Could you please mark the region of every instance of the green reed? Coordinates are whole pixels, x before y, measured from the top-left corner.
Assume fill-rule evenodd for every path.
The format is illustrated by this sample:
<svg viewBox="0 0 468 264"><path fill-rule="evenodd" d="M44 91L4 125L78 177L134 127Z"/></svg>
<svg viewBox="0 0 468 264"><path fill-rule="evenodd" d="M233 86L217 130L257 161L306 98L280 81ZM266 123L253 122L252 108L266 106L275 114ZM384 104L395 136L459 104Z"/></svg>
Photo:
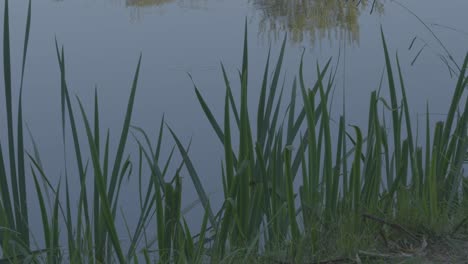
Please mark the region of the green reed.
<svg viewBox="0 0 468 264"><path fill-rule="evenodd" d="M221 67L225 88L223 121L219 122L198 88L194 83L195 96L224 149L220 174L225 199L219 211L214 211L189 153L190 144L185 147L175 132L167 126L163 117L154 143L149 139L153 137L141 128L132 126L132 116L142 56L138 60L115 153L110 153L111 131L102 133L98 94L95 90L93 115L88 115L80 99L71 97L66 77L65 49L56 43L57 59L60 71L61 117L64 147L67 133L71 133L75 168L66 168L64 177L55 185L49 181L52 175L44 170L32 135L33 154L24 151L22 105L23 82L31 21L31 1L28 8L19 91L16 136L13 124L13 111L8 4L6 0L3 33L3 58L5 89L8 156L4 156L0 145L0 236L2 257L0 263L42 262L47 263L140 263L221 263L286 261L290 262L319 261L331 255L346 256L373 245L376 234L391 236L392 230L383 230L378 224L398 222L412 229L404 234L414 241L427 234L448 235L463 231L468 200L468 178L462 173L467 151L468 97L465 92L468 82L466 75L468 55L464 58L445 120L432 125L427 112L423 143L414 132L401 65L396 55L396 75L382 29L381 37L390 99L388 103L380 94L383 84L370 94L367 130L349 125L344 111L337 122L338 131L334 131L329 105L337 71L330 58L323 67L317 64L315 68L315 82L306 85L301 58L298 76L289 88L281 80L286 37L283 41L276 63L271 63L271 50L267 55L256 111L249 110L249 55L246 23L241 69L239 73L240 97L235 99L231 82L222 63ZM182 173L189 174L204 211L202 224L196 235L188 226L182 207ZM125 231L115 226L125 178L138 181L139 215L134 219L137 226L129 226L124 214ZM41 216L44 245L31 244L30 239L34 235L29 229L28 207L35 205L26 202L26 178L30 175L33 181ZM167 129L175 144L166 161L162 160L162 144ZM78 202L72 202L69 182L75 178L80 181ZM130 133L138 145L138 156L129 156L127 148ZM168 175L176 149L183 157L172 176ZM65 227L66 242L60 240L61 227ZM391 127L387 126L386 115L391 115ZM131 242L127 246L122 242L124 238ZM149 232L150 225L156 228L153 233ZM85 135L85 142L80 141L80 135ZM80 121L84 126L83 132L79 128Z"/></svg>
<svg viewBox="0 0 468 264"><path fill-rule="evenodd" d="M0 238L2 245L3 254L7 257L13 257L27 251L30 245L28 210L25 179L25 161L23 149L23 132L22 99L23 85L31 21L31 2L29 2L23 50L23 54L19 92L17 116L17 127L15 136L13 117L14 119L12 91L13 87L11 77L10 40L9 22L8 1L5 2L3 29L3 59L5 104L6 108L8 156L3 156L3 151L0 144L0 188L1 192L0 215L0 223L3 228L0 232ZM8 160L9 162L9 176L6 165Z"/></svg>

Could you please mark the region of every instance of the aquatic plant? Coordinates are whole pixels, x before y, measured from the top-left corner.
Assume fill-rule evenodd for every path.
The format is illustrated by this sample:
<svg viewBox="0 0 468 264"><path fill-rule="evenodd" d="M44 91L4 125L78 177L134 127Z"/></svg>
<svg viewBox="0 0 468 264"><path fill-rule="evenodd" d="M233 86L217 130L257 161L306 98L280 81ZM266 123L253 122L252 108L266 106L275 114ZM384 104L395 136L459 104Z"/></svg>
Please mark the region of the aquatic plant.
<svg viewBox="0 0 468 264"><path fill-rule="evenodd" d="M280 80L285 49L286 37L283 41L276 63L270 68L271 50L267 55L258 104L254 114L248 109L249 57L246 23L241 70L239 74L240 98L234 98L233 86L222 63L221 67L225 88L223 123L216 120L214 113L194 83L195 96L224 149L224 156L219 175L222 179L224 201L220 210L214 211L189 153L189 145L185 147L174 130L167 126L163 117L154 144L144 129L131 126L142 56L138 60L116 149L111 160L111 132L107 129L103 142L98 94L96 89L92 116L88 115L80 99L71 97L66 75L65 50L55 42L60 73L62 139L65 145L66 134L71 133L74 168L67 168L63 179L54 185L42 165L37 146L31 135L33 152L24 151L22 107L23 82L31 21L31 2L28 10L19 91L16 132L13 126L13 111L8 4L6 0L3 30L3 58L8 156L4 156L0 145L0 236L2 257L0 263L42 262L49 263L122 263L135 262L157 263L284 262L320 261L326 258L383 257L360 249L386 250L389 239L400 246L400 250L424 250L431 237L450 237L458 233L466 234L466 211L468 204L468 178L462 173L467 151L468 99L466 95L468 55L464 58L445 120L432 125L427 113L422 145L414 131L401 65L396 55L396 75L383 32L381 34L390 100L379 95L384 84L370 94L367 130L354 126L348 126L345 113L339 118L337 134L331 123L329 104L337 70L330 58L323 67L316 66L316 81L308 87L305 82L302 58L299 67L299 73L289 90ZM189 174L204 211L204 216L199 232L192 234L181 207L182 195L181 173ZM122 186L125 178L138 181L139 214L135 220L136 226L129 226L124 214L125 231L117 226L117 210L124 190ZM26 195L27 174L33 181L41 216L44 244L31 243L28 212L31 206ZM175 144L166 161L162 161L162 144L164 131L169 132ZM75 203L71 202L70 182L73 176L79 180L79 200ZM168 174L176 148L183 157L171 178ZM132 156L126 151L130 133L138 144L138 155ZM65 241L60 241L61 227L65 228ZM391 129L387 128L386 114L391 116ZM383 237L381 245L375 245L376 236ZM291 91L289 100L283 98L284 91ZM124 244L122 240L126 231L129 244ZM398 244L401 238L407 242Z"/></svg>

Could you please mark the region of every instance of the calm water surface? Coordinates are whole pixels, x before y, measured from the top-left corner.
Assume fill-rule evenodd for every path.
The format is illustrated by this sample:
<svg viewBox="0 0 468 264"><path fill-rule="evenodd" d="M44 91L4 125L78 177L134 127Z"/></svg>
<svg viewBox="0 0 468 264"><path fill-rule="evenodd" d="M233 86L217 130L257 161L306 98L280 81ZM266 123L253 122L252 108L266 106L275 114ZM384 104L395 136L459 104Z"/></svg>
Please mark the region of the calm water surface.
<svg viewBox="0 0 468 264"><path fill-rule="evenodd" d="M350 124L365 125L370 91L377 89L384 63L380 34L380 25L384 29L392 55L398 51L406 79L407 91L414 118L425 112L426 101L430 104L431 112L437 114L446 111L455 80L451 78L447 66L440 57L448 54L419 20L399 4L404 5L420 17L437 34L459 65L468 47L467 19L468 0L385 1L305 0L64 0L35 0L33 4L32 29L24 92L24 117L38 143L45 169L55 182L64 175L64 160L60 118L59 71L55 52L54 39L64 45L67 64L67 79L70 90L82 99L88 111L92 111L94 90L97 86L101 104L102 128L109 128L115 143L119 134L131 83L139 54L144 54L134 112L133 124L151 132L156 132L163 113L168 123L186 144L192 138L191 156L216 209L220 204L222 194L220 177L221 147L194 95L192 82L186 73L191 74L210 106L217 110L216 117L222 119L224 88L219 64L223 62L236 87L236 73L241 64L244 19L247 19L250 57L251 109L256 109L256 101L268 49L271 44L275 60L284 34L288 34L285 63L286 91L297 73L301 52L305 50L306 75L309 81L316 79L313 68L317 62L324 64L330 56L339 69L332 111L335 118L341 113L343 93L346 100L346 112ZM27 0L11 1L12 46L15 74L19 75ZM129 183L121 204L128 217L138 213L135 179ZM184 172L184 206L197 198L189 176ZM201 221L202 215L195 210L187 214L195 228ZM174 142L166 133L165 154L169 153ZM70 168L76 168L70 151L66 162ZM128 152L135 155L136 144L131 138ZM426 46L412 67L411 63L422 46ZM414 37L418 37L412 49L407 49ZM1 138L4 142L6 134L2 131Z"/></svg>

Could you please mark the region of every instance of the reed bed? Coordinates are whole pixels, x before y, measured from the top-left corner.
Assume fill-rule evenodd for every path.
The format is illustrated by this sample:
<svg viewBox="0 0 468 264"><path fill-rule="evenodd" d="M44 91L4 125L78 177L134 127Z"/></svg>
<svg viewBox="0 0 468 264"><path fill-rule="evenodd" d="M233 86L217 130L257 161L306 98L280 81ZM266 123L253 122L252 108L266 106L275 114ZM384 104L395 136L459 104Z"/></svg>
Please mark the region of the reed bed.
<svg viewBox="0 0 468 264"><path fill-rule="evenodd" d="M400 258L418 257L441 241L457 241L458 245L467 245L468 180L463 170L467 151L468 97L466 93L468 55L464 58L445 119L432 124L427 113L423 139L419 139L414 131L405 84L398 57L391 59L383 31L381 35L387 84L381 84L381 89L389 89L390 99L381 97L380 90L370 93L367 129L348 125L345 113L339 116L337 128L331 124L329 105L337 69L333 68L331 58L323 67L316 65L316 81L308 86L304 81L303 60L300 61L298 76L289 88L280 82L286 39L282 43L277 60L273 64L270 51L267 55L257 110L248 109L249 74L247 24L245 30L242 65L239 72L240 98L234 98L231 81L221 64L225 89L223 121L217 119L195 83L194 92L202 110L224 149L221 168L216 168L222 180L224 201L220 210L214 210L190 156L188 149L162 118L156 142L143 129L132 126L132 112L135 101L142 55L138 60L118 142L110 142L110 131L102 132L97 90L92 115L87 114L79 98L72 98L67 85L64 48L56 41L57 61L60 69L61 117L64 144L66 135L71 132L74 166L55 186L50 180L50 176L43 168L34 140L32 152L25 150L22 110L22 95L31 21L31 3L28 7L17 109L15 113L12 92L8 0L5 0L3 31L3 58L6 122L3 126L7 133L6 156L0 144L0 233L1 263L208 263L322 263L326 260L342 263L388 261ZM139 182L140 212L135 221L136 226L126 226L124 231L116 227L120 197L127 195L121 189L125 177ZM181 207L182 195L181 174L190 176L204 212L202 224L195 233L189 228ZM32 205L40 208L44 245L32 244L28 210ZM161 157L161 145L164 140L173 140L175 147L165 162ZM79 200L71 202L69 180L79 179ZM132 156L127 148L130 134L138 144L137 155ZM28 197L26 190L26 178L33 179L36 197ZM174 165L173 153L179 151L183 160ZM111 153L109 144L116 144L116 153ZM168 175L170 166L175 166L175 174ZM156 226L153 234L148 231L148 225ZM65 233L66 240L61 242L60 233ZM48 192L52 193L52 200L45 198ZM80 135L85 135L86 142L80 141ZM123 238L130 240L124 247Z"/></svg>

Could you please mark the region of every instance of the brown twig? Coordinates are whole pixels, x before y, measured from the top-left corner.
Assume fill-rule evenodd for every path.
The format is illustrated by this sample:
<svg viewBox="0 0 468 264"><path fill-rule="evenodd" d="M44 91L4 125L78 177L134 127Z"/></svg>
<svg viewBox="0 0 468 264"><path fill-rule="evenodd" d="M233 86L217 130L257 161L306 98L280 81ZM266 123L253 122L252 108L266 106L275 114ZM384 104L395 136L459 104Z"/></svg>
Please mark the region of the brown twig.
<svg viewBox="0 0 468 264"><path fill-rule="evenodd" d="M382 229L380 229L379 232L379 234L382 238L386 247L388 247L388 245L389 245L386 237Z"/></svg>
<svg viewBox="0 0 468 264"><path fill-rule="evenodd" d="M416 235L415 235L402 226L394 223L391 223L381 218L365 213L363 213L362 216L363 217L380 223L391 227L400 231L406 234L416 241L420 241L419 240Z"/></svg>
<svg viewBox="0 0 468 264"><path fill-rule="evenodd" d="M325 260L316 261L312 262L306 262L303 264L329 264L346 263L353 260L350 259L345 257L344 258L340 258ZM281 261L275 260L274 262L278 264L293 264L294 262L285 261Z"/></svg>
<svg viewBox="0 0 468 264"><path fill-rule="evenodd" d="M452 232L452 235L456 234L461 227L468 221L468 217L465 218L456 226Z"/></svg>

